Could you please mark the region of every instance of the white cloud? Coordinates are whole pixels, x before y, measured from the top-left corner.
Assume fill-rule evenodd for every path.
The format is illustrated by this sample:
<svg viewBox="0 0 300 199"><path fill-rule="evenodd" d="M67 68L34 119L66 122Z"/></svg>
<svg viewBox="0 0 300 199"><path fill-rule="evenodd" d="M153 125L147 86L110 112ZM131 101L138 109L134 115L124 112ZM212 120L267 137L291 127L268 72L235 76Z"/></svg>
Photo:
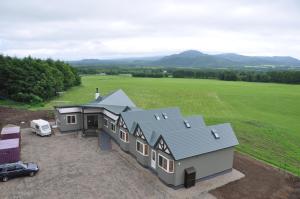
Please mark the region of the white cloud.
<svg viewBox="0 0 300 199"><path fill-rule="evenodd" d="M300 40L298 36L300 32L300 3L295 0L277 0L273 1L261 0L243 0L239 1L229 0L220 1L214 0L188 0L184 1L176 0L112 0L108 1L90 0L65 1L59 0L46 1L36 0L13 0L0 2L0 53L11 55L22 56L30 55L40 57L50 57L64 59L97 58L109 58L113 57L166 54L189 49L196 49L206 52L233 52L250 55L288 55L300 58Z"/></svg>

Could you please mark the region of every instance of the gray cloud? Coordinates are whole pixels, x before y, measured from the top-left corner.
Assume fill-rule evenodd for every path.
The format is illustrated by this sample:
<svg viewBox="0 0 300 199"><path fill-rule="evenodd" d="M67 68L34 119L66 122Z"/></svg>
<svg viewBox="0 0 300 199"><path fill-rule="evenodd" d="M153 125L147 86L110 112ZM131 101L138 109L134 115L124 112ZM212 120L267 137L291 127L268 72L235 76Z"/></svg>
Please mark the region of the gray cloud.
<svg viewBox="0 0 300 199"><path fill-rule="evenodd" d="M103 1L95 0L82 0L72 1L54 0L50 1L26 0L0 1L0 53L11 55L22 56L30 55L40 57L50 57L64 59L101 58L148 55L175 52L188 49L196 49L207 52L234 52L251 55L288 55L300 58L300 40L298 36L300 32L300 2L289 0L283 1L278 0L272 1L244 0L240 1L228 0L224 1L210 0L188 0L184 1L176 0L118 0Z"/></svg>

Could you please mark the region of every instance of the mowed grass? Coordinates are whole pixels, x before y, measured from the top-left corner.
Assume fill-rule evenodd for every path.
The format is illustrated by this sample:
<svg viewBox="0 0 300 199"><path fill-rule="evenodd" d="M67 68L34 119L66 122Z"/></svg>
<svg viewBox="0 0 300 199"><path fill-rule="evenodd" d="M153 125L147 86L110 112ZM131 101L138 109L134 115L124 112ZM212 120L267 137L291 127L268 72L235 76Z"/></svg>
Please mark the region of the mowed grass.
<svg viewBox="0 0 300 199"><path fill-rule="evenodd" d="M62 96L57 98L46 104L46 108L51 108L55 105L70 104L79 104L86 103L94 99L95 88L98 87L103 95L120 88L124 90L137 106L147 109L165 107L179 107L184 115L203 115L208 125L218 123L231 122L240 143L240 145L236 148L240 151L248 154L299 175L300 159L300 85L295 85L260 83L234 82L211 80L187 79L163 78L135 78L120 76L99 76L95 75L82 77L82 86L73 88L67 92Z"/></svg>

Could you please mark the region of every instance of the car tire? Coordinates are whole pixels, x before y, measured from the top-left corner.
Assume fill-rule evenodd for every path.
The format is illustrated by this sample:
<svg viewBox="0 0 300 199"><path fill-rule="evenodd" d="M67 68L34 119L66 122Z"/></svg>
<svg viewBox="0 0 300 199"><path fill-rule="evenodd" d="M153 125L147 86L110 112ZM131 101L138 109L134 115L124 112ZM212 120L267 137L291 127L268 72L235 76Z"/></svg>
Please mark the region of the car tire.
<svg viewBox="0 0 300 199"><path fill-rule="evenodd" d="M4 182L7 182L8 181L8 177L6 176L2 178L3 183Z"/></svg>
<svg viewBox="0 0 300 199"><path fill-rule="evenodd" d="M29 175L31 177L32 177L36 174L34 172L30 172Z"/></svg>

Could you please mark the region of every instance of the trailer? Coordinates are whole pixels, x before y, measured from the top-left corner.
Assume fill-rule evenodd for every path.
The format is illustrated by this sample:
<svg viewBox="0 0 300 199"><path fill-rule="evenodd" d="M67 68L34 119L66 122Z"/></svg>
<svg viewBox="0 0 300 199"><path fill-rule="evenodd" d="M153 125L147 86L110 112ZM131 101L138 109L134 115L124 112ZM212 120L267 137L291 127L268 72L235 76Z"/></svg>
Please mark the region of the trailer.
<svg viewBox="0 0 300 199"><path fill-rule="evenodd" d="M12 139L17 138L21 139L20 127L18 126L14 126L12 127L5 127L2 129L0 137L2 140L7 139Z"/></svg>
<svg viewBox="0 0 300 199"><path fill-rule="evenodd" d="M33 132L41 136L50 136L51 134L51 128L49 122L41 119L37 119L39 120L33 120L30 122L30 126L32 130L32 132Z"/></svg>
<svg viewBox="0 0 300 199"><path fill-rule="evenodd" d="M0 164L11 163L15 162L20 161L20 142L19 138L14 138L16 139L12 139L0 140Z"/></svg>

